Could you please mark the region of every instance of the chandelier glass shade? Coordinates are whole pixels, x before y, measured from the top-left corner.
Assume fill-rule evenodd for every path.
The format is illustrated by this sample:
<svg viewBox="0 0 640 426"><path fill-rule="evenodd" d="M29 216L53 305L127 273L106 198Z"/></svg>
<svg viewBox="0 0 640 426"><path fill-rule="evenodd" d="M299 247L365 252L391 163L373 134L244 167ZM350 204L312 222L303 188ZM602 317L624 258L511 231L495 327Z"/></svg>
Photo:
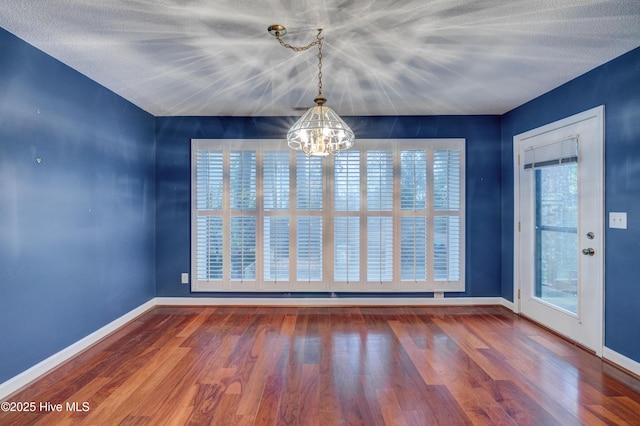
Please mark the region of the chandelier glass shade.
<svg viewBox="0 0 640 426"><path fill-rule="evenodd" d="M278 23L269 27L268 31L277 38L281 45L297 52L306 50L317 44L319 50L318 57L319 62L318 83L319 92L314 101L316 105L307 110L293 125L287 133L287 143L290 148L301 151L308 156L318 156L339 155L342 150L347 150L353 146L355 139L354 133L332 108L325 105L326 99L322 94L322 52L323 38L321 38L322 29L318 30L317 40L304 47L294 47L283 41L281 37L286 34L286 28Z"/></svg>
<svg viewBox="0 0 640 426"><path fill-rule="evenodd" d="M316 98L317 105L307 110L305 114L298 119L290 129L287 134L288 146L293 149L302 151L307 155L321 156L334 155L338 155L343 150L350 149L353 145L355 137L353 132L349 127L330 107L323 105L323 98L320 99Z"/></svg>

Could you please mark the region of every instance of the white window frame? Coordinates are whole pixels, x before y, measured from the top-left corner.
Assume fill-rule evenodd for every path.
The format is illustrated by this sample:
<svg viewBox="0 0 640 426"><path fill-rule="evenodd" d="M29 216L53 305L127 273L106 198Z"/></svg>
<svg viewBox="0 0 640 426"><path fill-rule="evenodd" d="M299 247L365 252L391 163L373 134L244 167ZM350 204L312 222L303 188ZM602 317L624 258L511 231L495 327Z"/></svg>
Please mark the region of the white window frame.
<svg viewBox="0 0 640 426"><path fill-rule="evenodd" d="M323 244L321 281L296 281L296 250L296 152L289 149L282 140L270 140L254 139L248 140L192 139L191 151L191 291L196 292L397 292L465 292L465 139L379 139L367 140L359 139L353 149L361 152L360 161L360 212L340 212L348 216L360 216L360 280L356 282L334 282L334 187L334 166L332 157L323 159L323 190L322 231ZM228 208L229 190L229 157L232 150L256 150L256 280L232 281L229 276L228 256L229 250L229 237L226 232L223 238L224 267L222 280L199 280L197 266L197 216L209 214L197 210L197 150L214 150L223 152L224 199L222 211L214 214L223 217L223 229L228 229L231 215ZM367 250L366 230L368 214L366 210L366 154L367 150L382 150L393 151L394 183L394 205L392 214L394 234L393 253L393 280L386 282L367 282L366 256ZM400 245L401 217L413 214L400 209L400 150L427 150L427 209L424 213L427 221L427 279L422 281L401 281ZM460 217L459 279L454 281L434 281L433 262L433 233L435 216L453 216ZM289 281L264 281L264 240L264 216L289 216ZM459 209L455 211L435 211L433 200L433 154L434 150L458 150L460 154L460 192ZM269 150L289 150L290 181L289 210L265 213L263 199L263 152Z"/></svg>

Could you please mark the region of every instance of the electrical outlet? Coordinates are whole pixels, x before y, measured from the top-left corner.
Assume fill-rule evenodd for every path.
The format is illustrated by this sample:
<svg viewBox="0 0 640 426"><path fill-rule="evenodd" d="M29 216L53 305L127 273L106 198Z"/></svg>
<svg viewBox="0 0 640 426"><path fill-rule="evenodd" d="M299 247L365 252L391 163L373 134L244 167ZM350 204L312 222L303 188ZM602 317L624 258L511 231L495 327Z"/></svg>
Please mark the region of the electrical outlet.
<svg viewBox="0 0 640 426"><path fill-rule="evenodd" d="M182 273L181 276L181 283L184 284L188 284L189 282L189 273Z"/></svg>
<svg viewBox="0 0 640 426"><path fill-rule="evenodd" d="M627 229L627 212L609 212L609 228Z"/></svg>

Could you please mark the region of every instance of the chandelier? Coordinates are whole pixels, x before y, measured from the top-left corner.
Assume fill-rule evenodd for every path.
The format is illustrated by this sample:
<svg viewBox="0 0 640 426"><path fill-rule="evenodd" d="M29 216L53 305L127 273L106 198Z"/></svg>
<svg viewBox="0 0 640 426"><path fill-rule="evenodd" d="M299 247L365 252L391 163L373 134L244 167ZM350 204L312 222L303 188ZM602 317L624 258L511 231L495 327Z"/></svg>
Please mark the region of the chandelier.
<svg viewBox="0 0 640 426"><path fill-rule="evenodd" d="M276 37L281 45L296 52L304 51L318 45L318 94L314 99L316 106L312 107L294 123L287 133L287 141L290 148L304 152L308 156L318 156L339 155L342 150L346 150L353 146L355 139L355 135L348 125L329 107L325 105L326 99L322 93L322 50L323 44L322 29L318 29L317 39L304 47L296 47L284 42L282 38L287 32L285 27L276 23L268 28L269 33Z"/></svg>

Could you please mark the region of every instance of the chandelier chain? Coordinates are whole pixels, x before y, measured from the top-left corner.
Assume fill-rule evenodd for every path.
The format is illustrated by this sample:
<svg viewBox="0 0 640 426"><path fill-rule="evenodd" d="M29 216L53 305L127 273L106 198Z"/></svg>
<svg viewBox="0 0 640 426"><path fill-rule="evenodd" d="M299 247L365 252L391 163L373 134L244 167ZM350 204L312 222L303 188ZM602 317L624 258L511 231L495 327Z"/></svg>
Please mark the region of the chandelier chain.
<svg viewBox="0 0 640 426"><path fill-rule="evenodd" d="M318 81L319 95L322 95L322 52L323 40L320 36L320 31L318 34L318 51Z"/></svg>
<svg viewBox="0 0 640 426"><path fill-rule="evenodd" d="M279 32L275 32L275 36L281 45L286 48L290 49L296 52L306 51L312 47L318 45L318 80L319 95L322 95L322 56L323 37L321 37L323 29L318 29L317 39L309 44L308 45L299 47L290 45L290 44L285 42L281 37Z"/></svg>

